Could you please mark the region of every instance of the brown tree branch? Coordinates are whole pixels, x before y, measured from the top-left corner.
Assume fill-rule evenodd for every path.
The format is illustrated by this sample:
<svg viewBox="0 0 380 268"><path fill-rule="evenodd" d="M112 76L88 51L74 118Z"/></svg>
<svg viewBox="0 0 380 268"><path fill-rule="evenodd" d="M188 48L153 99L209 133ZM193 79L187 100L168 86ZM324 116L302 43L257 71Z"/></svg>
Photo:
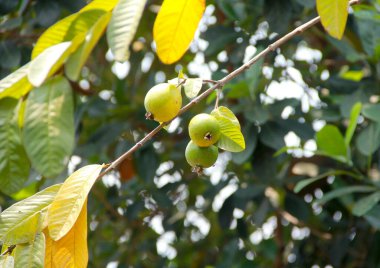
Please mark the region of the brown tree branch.
<svg viewBox="0 0 380 268"><path fill-rule="evenodd" d="M98 179L102 177L118 166L123 160L127 158L151 139L163 128L169 124L172 120L184 113L195 105L200 101L204 99L212 93L216 89L223 87L227 83L248 69L259 60L275 50L295 36L302 33L307 29L315 25L320 21L320 17L318 16L303 24L268 46L268 47L255 56L246 63L241 66L230 73L220 80L216 81L213 86L209 88L201 94L199 95L183 107L182 107L177 116L170 121L162 123L154 129L138 142L131 148L114 161L98 176ZM359 0L351 0L349 3L350 6L359 3Z"/></svg>

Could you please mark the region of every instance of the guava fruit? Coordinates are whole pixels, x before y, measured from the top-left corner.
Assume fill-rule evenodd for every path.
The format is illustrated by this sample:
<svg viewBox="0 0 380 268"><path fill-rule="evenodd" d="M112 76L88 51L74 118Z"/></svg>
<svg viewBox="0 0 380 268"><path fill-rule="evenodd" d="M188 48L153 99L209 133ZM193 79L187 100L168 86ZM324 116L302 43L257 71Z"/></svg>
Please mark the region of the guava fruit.
<svg viewBox="0 0 380 268"><path fill-rule="evenodd" d="M215 144L219 139L221 134L220 130L220 126L217 120L214 116L204 113L202 113L197 115L192 118L189 124L188 131L189 129L189 135L192 141L197 145L201 147L206 147Z"/></svg>
<svg viewBox="0 0 380 268"><path fill-rule="evenodd" d="M167 83L161 83L151 88L147 93L145 97L144 104L145 108L147 112L147 117L154 120L158 122L165 122L169 121L175 117L178 113L182 105L182 101L181 90L174 85Z"/></svg>
<svg viewBox="0 0 380 268"><path fill-rule="evenodd" d="M212 145L208 147L200 147L196 145L193 141L190 141L187 146L185 152L185 156L188 163L193 167L207 168L212 166L216 161L218 157L218 149L216 146Z"/></svg>

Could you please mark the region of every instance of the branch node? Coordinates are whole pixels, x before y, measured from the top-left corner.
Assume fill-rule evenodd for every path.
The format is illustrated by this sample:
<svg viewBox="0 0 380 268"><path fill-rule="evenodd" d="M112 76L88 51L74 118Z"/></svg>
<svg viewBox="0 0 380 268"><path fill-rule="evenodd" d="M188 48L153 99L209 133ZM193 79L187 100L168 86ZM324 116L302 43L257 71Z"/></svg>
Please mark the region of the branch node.
<svg viewBox="0 0 380 268"><path fill-rule="evenodd" d="M145 116L146 120L154 120L154 117L152 113L150 112L146 112Z"/></svg>

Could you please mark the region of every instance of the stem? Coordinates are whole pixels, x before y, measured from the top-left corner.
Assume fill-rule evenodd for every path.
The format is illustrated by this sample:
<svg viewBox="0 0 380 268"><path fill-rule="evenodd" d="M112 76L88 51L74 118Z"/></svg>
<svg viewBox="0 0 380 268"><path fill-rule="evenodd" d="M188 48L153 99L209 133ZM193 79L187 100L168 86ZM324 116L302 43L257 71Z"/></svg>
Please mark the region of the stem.
<svg viewBox="0 0 380 268"><path fill-rule="evenodd" d="M161 124L154 129L138 142L131 148L114 161L98 176L98 179L102 177L109 172L117 167L123 160L127 158L151 139L164 127L177 117L186 112L200 101L204 99L210 95L215 89L224 87L223 86L227 83L248 69L259 60L264 57L271 52L275 51L279 47L291 39L295 36L302 33L307 29L315 25L320 21L320 17L318 16L303 24L268 46L265 50L262 51L247 62L227 75L223 78L217 81L209 88L201 94L199 95L181 109L176 117L169 121ZM353 5L359 3L359 0L351 0L348 5Z"/></svg>

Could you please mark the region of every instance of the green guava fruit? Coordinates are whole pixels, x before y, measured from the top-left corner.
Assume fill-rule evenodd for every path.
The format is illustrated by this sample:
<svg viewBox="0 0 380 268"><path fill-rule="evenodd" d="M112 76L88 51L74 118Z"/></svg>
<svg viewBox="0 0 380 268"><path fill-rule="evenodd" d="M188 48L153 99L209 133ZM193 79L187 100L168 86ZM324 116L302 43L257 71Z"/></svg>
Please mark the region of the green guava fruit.
<svg viewBox="0 0 380 268"><path fill-rule="evenodd" d="M200 147L196 145L193 141L190 141L187 146L185 152L185 156L187 161L192 167L196 167L207 168L212 166L216 161L218 157L218 149L216 146L212 145L208 147Z"/></svg>
<svg viewBox="0 0 380 268"><path fill-rule="evenodd" d="M174 85L166 83L161 83L151 88L147 93L145 97L144 104L145 108L147 112L147 117L152 119L158 122L165 122L169 121L175 117L178 113L182 105L182 101L181 90Z"/></svg>
<svg viewBox="0 0 380 268"><path fill-rule="evenodd" d="M221 134L219 122L217 120L214 116L204 113L202 113L197 115L192 118L189 124L188 131L189 129L189 135L192 141L197 145L201 147L207 147L216 143L219 139Z"/></svg>

